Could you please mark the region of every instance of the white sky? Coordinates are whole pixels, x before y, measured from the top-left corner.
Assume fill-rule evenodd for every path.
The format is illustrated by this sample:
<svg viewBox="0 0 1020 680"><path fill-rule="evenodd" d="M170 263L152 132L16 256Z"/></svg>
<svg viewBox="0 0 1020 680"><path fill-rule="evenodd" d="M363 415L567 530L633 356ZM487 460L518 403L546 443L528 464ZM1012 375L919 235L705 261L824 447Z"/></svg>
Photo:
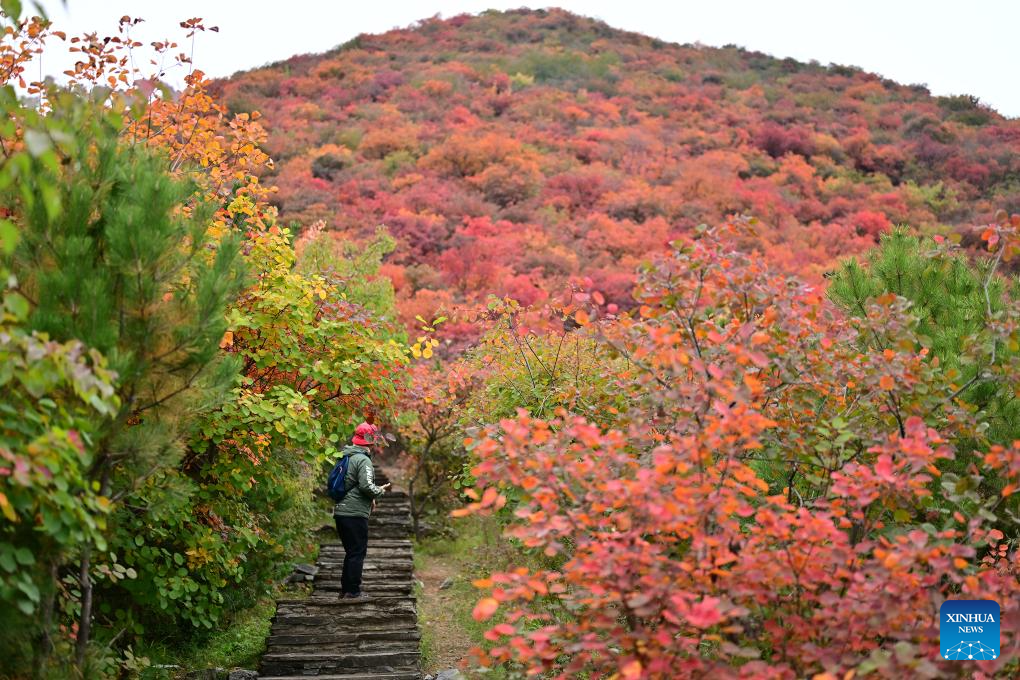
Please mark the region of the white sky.
<svg viewBox="0 0 1020 680"><path fill-rule="evenodd" d="M858 66L906 84L925 83L934 94L973 94L1007 116L1020 117L1020 0L586 0L561 0L553 5L603 20L612 26L680 43L733 44L779 56ZM361 33L379 33L436 14L446 17L490 9L551 6L541 2L484 0L182 0L66 0L40 0L59 29L75 34L91 31L114 33L117 19L126 14L147 20L133 35L144 42L167 37L180 20L198 15L221 32L201 36L196 49L196 65L212 76L223 76L301 53L325 51Z"/></svg>

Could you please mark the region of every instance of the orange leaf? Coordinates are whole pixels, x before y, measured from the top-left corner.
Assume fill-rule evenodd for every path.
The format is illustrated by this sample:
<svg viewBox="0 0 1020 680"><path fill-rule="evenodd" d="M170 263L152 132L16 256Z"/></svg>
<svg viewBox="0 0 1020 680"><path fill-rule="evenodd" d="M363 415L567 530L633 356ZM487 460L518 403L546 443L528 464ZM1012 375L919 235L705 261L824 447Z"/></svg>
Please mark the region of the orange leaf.
<svg viewBox="0 0 1020 680"><path fill-rule="evenodd" d="M627 680L635 680L641 677L642 667L641 661L633 660L624 666L621 670L621 677Z"/></svg>
<svg viewBox="0 0 1020 680"><path fill-rule="evenodd" d="M580 310L575 313L575 319L579 325L584 326L590 324L590 317L585 310Z"/></svg>
<svg viewBox="0 0 1020 680"><path fill-rule="evenodd" d="M473 618L477 621L485 621L492 617L498 608L499 604L493 597L487 597L480 600L475 607L472 613Z"/></svg>
<svg viewBox="0 0 1020 680"><path fill-rule="evenodd" d="M224 334L219 345L220 348L225 349L233 345L233 335L232 331L227 330Z"/></svg>
<svg viewBox="0 0 1020 680"><path fill-rule="evenodd" d="M498 490L494 487L489 487L484 491L481 502L482 507L488 507L492 505L496 500L498 496Z"/></svg>
<svg viewBox="0 0 1020 680"><path fill-rule="evenodd" d="M881 377L879 381L879 385L882 389L887 390L892 390L895 386L895 380L890 376L886 375Z"/></svg>

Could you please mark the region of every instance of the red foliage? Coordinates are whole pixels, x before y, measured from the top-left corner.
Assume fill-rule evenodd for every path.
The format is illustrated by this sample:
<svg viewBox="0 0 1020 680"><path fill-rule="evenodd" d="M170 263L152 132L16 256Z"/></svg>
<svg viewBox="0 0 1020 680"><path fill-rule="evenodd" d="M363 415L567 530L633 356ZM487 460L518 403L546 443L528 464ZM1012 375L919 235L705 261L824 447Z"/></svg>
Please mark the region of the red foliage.
<svg viewBox="0 0 1020 680"><path fill-rule="evenodd" d="M971 412L946 399L955 387L913 336L905 303L888 296L859 318L845 319L814 288L774 274L760 259L741 253L726 231L710 232L660 260L639 281L640 315L585 328L621 353L628 367L613 374L614 389L634 405L611 430L565 413L547 423L521 411L471 442L478 488L465 512L494 512L514 499L509 535L551 558L544 569L517 568L475 583L487 593L474 612L476 620L496 619L485 638L494 644L475 653L480 664L518 663L526 673L548 677L717 678L829 678L868 674L887 678L954 676L962 667L940 660L938 607L946 598L1010 601L1020 595L1018 554L993 525L993 514L932 513L934 492L944 502L956 493L956 483L942 485L937 464L955 457L948 438L979 431ZM1020 611L1003 607L1002 656L962 670L989 677L1015 668L1020 641ZM989 470L1020 481L1020 450L994 446L984 458ZM861 354L862 336L887 349ZM989 228L985 238L990 244L1005 231ZM927 517L932 523L904 522L904 517ZM579 324L591 324L588 312L578 313ZM925 419L938 421L945 431L937 432Z"/></svg>
<svg viewBox="0 0 1020 680"><path fill-rule="evenodd" d="M1020 124L982 109L973 121L919 89L901 86L860 71L805 65L739 49L664 45L558 10L509 12L423 21L414 28L359 38L360 48L302 57L240 74L217 85L232 107L261 110L271 133L268 149L279 161L274 175L283 220L308 226L321 218L338 230L369 235L382 223L400 240L393 264L425 264L444 273L438 285L450 285L459 301L477 303L496 290L492 281L527 276L521 294L538 300L531 288L557 290L578 273L619 271L621 282L641 259L664 249L666 240L746 211L767 223L757 249L790 270L816 277L837 257L859 253L885 226L875 214L925 230L988 221L996 205L1016 193L1009 182L1020 173ZM459 230L466 218L511 221L521 239L493 254L491 241L465 250ZM485 266L461 265L457 259L483 257ZM626 303L630 292L620 288L612 296ZM312 166L328 147L338 169L327 158ZM933 202L920 189L947 197ZM847 238L846 225L861 236Z"/></svg>

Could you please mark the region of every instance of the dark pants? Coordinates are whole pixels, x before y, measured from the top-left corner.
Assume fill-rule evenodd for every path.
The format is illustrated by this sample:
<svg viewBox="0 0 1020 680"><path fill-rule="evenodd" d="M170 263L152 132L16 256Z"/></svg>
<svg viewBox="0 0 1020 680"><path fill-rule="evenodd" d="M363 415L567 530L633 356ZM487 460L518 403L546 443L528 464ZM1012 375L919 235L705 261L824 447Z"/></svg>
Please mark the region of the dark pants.
<svg viewBox="0 0 1020 680"><path fill-rule="evenodd" d="M341 581L341 589L343 593L359 594L361 590L362 573L364 561L367 552L368 536L368 519L361 517L337 516L335 519L337 530L345 552Z"/></svg>

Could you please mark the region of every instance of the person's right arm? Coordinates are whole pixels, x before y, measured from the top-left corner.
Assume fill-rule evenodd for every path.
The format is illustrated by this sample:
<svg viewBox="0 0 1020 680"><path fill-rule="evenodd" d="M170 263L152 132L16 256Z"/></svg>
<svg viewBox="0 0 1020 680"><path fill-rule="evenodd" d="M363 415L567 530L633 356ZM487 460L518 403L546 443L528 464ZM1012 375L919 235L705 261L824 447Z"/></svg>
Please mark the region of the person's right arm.
<svg viewBox="0 0 1020 680"><path fill-rule="evenodd" d="M363 463L358 471L358 485L361 490L373 499L378 497L384 494L389 485L379 486L374 483L374 467L370 458L366 456Z"/></svg>

